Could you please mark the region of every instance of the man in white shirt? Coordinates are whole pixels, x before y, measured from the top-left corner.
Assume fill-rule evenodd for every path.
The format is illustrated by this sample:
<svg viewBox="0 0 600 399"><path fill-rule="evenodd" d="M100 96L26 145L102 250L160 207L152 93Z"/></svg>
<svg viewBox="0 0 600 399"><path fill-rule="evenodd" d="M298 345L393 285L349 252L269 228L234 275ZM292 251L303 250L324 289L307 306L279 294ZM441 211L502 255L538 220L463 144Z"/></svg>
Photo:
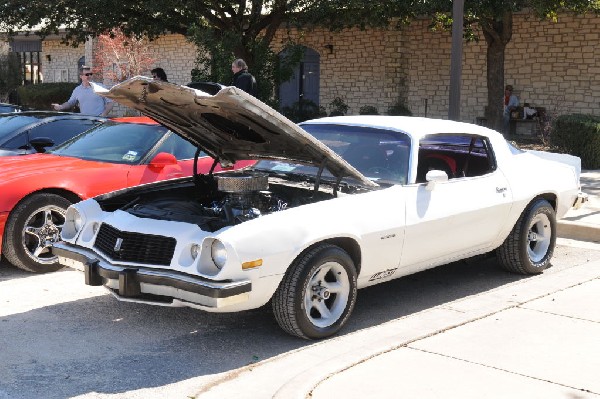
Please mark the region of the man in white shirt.
<svg viewBox="0 0 600 399"><path fill-rule="evenodd" d="M80 112L82 114L107 117L112 109L114 104L112 100L102 97L95 93L90 83L90 79L93 74L90 67L86 66L82 66L80 72L81 84L74 89L69 100L62 104L52 104L54 110L59 111L65 111L79 104Z"/></svg>

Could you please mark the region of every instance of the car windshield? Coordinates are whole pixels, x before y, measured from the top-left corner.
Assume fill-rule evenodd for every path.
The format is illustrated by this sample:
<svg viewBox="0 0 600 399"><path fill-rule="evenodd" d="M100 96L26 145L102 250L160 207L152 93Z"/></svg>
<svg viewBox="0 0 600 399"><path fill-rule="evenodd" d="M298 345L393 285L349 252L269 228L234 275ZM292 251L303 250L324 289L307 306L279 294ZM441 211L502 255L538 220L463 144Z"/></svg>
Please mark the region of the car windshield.
<svg viewBox="0 0 600 399"><path fill-rule="evenodd" d="M87 160L116 163L131 164L138 164L153 148L169 129L160 125L154 125L108 122L89 130L57 147L51 152L56 155L74 157Z"/></svg>
<svg viewBox="0 0 600 399"><path fill-rule="evenodd" d="M400 184L405 184L407 180L409 155L410 155L410 138L405 134L400 132L378 128L329 124L301 124L302 128L325 144L365 176L370 179L379 183ZM287 163L282 161L260 161L256 166L256 168L273 172L316 175L318 171L318 167ZM324 172L324 176L332 176L329 174Z"/></svg>
<svg viewBox="0 0 600 399"><path fill-rule="evenodd" d="M18 115L2 116L0 118L0 138L5 137L21 127L37 122L40 119L32 116L25 116L16 114Z"/></svg>

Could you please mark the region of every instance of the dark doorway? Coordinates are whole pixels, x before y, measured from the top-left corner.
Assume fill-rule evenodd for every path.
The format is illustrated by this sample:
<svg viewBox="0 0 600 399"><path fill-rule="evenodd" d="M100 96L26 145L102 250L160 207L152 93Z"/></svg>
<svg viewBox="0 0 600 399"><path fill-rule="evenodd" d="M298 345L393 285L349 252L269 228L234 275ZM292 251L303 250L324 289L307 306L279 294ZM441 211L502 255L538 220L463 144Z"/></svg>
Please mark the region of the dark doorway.
<svg viewBox="0 0 600 399"><path fill-rule="evenodd" d="M313 49L306 47L304 49L304 56L300 64L295 68L293 76L290 80L281 84L279 90L280 107L288 107L301 100L309 100L319 105L320 68L320 55ZM284 53L279 57L285 57Z"/></svg>

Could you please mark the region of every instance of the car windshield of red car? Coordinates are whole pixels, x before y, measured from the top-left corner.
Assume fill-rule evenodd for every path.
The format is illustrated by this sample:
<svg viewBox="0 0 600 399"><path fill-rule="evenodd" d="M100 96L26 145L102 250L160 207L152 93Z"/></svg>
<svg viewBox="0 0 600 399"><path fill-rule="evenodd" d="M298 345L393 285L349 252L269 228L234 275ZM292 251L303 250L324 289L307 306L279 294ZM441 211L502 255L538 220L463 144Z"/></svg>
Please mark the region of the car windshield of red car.
<svg viewBox="0 0 600 399"><path fill-rule="evenodd" d="M168 129L160 125L151 125L127 123L109 122L89 130L57 147L51 152L56 155L74 157L87 160L116 163L133 164L138 164L145 158L147 154L155 148L160 139L164 137Z"/></svg>

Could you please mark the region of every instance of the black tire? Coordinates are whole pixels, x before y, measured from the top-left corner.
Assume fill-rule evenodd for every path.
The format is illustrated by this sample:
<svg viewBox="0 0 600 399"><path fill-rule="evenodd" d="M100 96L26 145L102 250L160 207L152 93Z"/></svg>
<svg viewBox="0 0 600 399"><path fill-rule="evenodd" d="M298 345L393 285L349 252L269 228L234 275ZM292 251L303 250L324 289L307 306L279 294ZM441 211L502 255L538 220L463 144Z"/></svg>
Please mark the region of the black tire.
<svg viewBox="0 0 600 399"><path fill-rule="evenodd" d="M43 193L30 196L21 201L11 212L8 218L3 236L3 253L7 260L16 267L31 272L38 273L53 272L64 267L58 263L58 258L51 253L50 246L60 239L60 232L63 225L66 209L72 204L69 200L59 195L47 193Z"/></svg>
<svg viewBox="0 0 600 399"><path fill-rule="evenodd" d="M355 266L350 256L342 249L333 245L323 244L311 249L300 257L290 266L272 299L274 315L281 328L288 333L306 339L321 339L332 335L339 331L348 319L355 305L357 293L357 275Z"/></svg>
<svg viewBox="0 0 600 399"><path fill-rule="evenodd" d="M508 271L527 275L540 273L549 267L556 241L556 218L554 209L549 202L543 199L537 199L530 204L521 215L511 232L502 245L495 251L502 267Z"/></svg>

